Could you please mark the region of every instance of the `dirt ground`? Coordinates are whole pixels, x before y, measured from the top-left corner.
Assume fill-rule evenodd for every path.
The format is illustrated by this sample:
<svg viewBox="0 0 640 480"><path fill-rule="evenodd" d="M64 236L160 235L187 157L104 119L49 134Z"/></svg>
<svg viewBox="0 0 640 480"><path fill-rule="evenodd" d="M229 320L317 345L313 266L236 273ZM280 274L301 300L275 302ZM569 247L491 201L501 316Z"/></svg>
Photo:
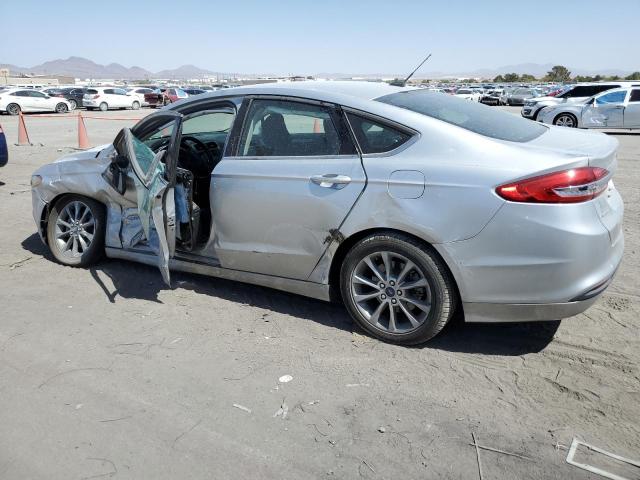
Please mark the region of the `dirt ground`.
<svg viewBox="0 0 640 480"><path fill-rule="evenodd" d="M421 349L387 345L361 334L341 307L258 287L176 272L172 289L165 287L157 269L109 259L86 271L56 265L38 238L31 214L30 173L76 146L76 117L47 119L29 115L26 120L33 146L17 147L17 118L0 116L10 144L10 163L0 170L0 413L0 479L172 479L249 478L280 479L332 478L347 479L480 479L472 432L480 445L517 454L525 458L479 449L483 479L600 479L565 462L566 448L574 437L627 457L640 458L640 256L640 134L614 133L620 142L619 167L615 181L625 201L625 257L613 285L587 313L560 322L508 325L467 325L453 321L437 339ZM133 120L112 121L88 119L86 123L92 145L111 141L119 128L133 124ZM149 112L145 111L100 113L93 116L138 118ZM285 374L293 377L288 383L278 381Z"/></svg>

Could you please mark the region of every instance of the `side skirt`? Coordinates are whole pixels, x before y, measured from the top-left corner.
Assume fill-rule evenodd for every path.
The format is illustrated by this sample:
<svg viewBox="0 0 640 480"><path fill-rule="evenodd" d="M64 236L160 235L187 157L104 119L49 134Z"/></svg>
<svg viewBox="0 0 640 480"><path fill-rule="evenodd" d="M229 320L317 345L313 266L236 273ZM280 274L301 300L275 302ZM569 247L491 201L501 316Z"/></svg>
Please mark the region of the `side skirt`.
<svg viewBox="0 0 640 480"><path fill-rule="evenodd" d="M188 261L172 258L169 263L170 270L192 273L231 280L271 288L288 292L325 301L330 301L330 289L329 285L315 283L236 270L227 269L222 267L194 261ZM158 267L158 257L152 253L139 250L135 251L106 247L105 252L107 257L112 258L133 261L151 266Z"/></svg>

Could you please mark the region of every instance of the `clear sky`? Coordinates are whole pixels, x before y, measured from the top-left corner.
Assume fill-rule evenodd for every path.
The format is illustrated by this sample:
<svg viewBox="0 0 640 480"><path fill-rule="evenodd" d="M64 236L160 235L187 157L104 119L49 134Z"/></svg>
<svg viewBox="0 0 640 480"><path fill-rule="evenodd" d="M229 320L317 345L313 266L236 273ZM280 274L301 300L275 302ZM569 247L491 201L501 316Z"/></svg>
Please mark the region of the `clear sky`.
<svg viewBox="0 0 640 480"><path fill-rule="evenodd" d="M78 55L102 64L114 62L130 67L135 65L154 71L190 64L215 71L239 73L310 74L323 72L338 73L395 73L408 71L429 51L434 56L424 68L425 72L455 72L523 63L551 63L592 70L612 68L640 71L640 0L527 0L422 0L272 0L194 0L112 1L69 0L54 2L42 0L0 0L0 62L30 67L48 60Z"/></svg>

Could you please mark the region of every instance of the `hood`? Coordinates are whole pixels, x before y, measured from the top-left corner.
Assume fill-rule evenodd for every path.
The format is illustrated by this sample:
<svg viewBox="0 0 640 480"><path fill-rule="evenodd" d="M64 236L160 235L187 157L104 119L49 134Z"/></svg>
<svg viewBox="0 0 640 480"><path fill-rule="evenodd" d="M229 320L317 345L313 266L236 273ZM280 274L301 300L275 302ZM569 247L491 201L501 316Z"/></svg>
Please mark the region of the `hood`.
<svg viewBox="0 0 640 480"><path fill-rule="evenodd" d="M111 146L111 144L105 144L89 149L70 153L59 158L53 161L53 163L67 162L70 161L84 160L92 158L97 158L101 152Z"/></svg>
<svg viewBox="0 0 640 480"><path fill-rule="evenodd" d="M45 176L60 176L89 173L93 172L102 173L110 162L110 156L114 149L113 144L106 144L87 150L74 152L63 156L51 163L45 165L36 170L34 174Z"/></svg>
<svg viewBox="0 0 640 480"><path fill-rule="evenodd" d="M569 104L580 103L584 101L587 97L562 98L548 96L539 97L531 98L529 100L537 103L556 104L563 104L567 103Z"/></svg>

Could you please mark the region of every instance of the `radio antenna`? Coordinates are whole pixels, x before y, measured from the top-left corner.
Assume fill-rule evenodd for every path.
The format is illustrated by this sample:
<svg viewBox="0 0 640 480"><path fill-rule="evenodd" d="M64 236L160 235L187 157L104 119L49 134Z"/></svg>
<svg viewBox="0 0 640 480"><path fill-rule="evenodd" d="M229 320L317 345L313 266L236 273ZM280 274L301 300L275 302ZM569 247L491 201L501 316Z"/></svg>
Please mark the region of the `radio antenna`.
<svg viewBox="0 0 640 480"><path fill-rule="evenodd" d="M417 71L432 55L431 52L403 81L401 86L406 86L406 84L409 80Z"/></svg>

